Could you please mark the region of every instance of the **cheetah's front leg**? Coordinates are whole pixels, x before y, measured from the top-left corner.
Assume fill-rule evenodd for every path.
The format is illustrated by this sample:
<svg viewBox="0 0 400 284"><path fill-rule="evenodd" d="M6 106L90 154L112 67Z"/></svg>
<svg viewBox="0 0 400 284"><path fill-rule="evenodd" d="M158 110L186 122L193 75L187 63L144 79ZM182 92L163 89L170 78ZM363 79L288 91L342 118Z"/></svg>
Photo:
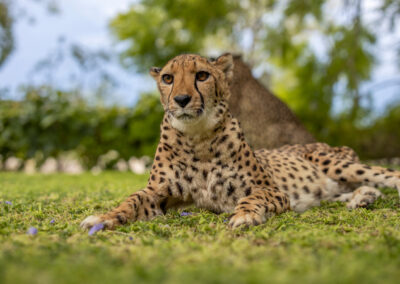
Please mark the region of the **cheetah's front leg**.
<svg viewBox="0 0 400 284"><path fill-rule="evenodd" d="M257 225L265 222L268 216L277 214L281 213L290 209L289 200L285 193L279 192L275 192L271 190L263 189L254 189L251 194L247 196L242 198L238 202L238 204L235 208L234 214L231 217L229 224L231 228L236 228L242 225L248 226Z"/></svg>
<svg viewBox="0 0 400 284"><path fill-rule="evenodd" d="M81 227L85 229L89 229L97 224L103 224L105 229L114 229L116 226L139 220L149 220L155 217L155 216L163 214L162 210L160 208L160 203L165 199L165 195L160 192L155 191L153 188L148 187L148 188L142 190L135 193L130 196L116 208L105 214L97 216L89 216L81 223Z"/></svg>

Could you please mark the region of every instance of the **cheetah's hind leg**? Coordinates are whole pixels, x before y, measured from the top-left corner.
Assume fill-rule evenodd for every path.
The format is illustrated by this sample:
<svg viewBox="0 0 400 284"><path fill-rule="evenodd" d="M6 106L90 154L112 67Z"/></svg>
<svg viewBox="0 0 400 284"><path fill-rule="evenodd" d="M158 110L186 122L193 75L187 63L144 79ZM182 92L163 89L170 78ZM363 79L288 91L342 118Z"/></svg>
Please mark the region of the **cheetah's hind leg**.
<svg viewBox="0 0 400 284"><path fill-rule="evenodd" d="M331 160L332 157L327 156L323 157L319 157L319 166L322 167L323 172L331 178L337 181L348 183L354 183L377 188L384 187L388 187L397 189L400 197L400 171L377 166L371 166L347 160L340 160L335 163Z"/></svg>

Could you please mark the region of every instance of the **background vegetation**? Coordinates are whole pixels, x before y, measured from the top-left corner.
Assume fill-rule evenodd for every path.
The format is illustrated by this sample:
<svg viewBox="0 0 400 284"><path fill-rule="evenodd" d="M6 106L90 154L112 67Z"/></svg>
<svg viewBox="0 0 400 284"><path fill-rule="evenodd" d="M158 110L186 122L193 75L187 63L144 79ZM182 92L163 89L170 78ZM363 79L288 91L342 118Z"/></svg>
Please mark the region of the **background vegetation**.
<svg viewBox="0 0 400 284"><path fill-rule="evenodd" d="M65 88L53 85L50 79L47 84L23 86L20 90L24 95L17 101L0 85L0 154L5 158L15 156L25 159L33 157L44 159L49 156L56 156L65 151L75 151L89 167L94 164L97 156L114 148L124 157L131 155L152 155L157 141L162 110L156 96L144 94L132 110L120 105L114 106L107 103L106 98L112 97L115 78L105 67L115 55L119 57L121 65L134 72L145 73L151 65L162 65L170 58L182 52L192 52L215 56L226 51L243 54L244 59L252 66L255 75L279 97L287 103L317 139L333 145L348 145L356 149L364 159L400 156L400 82L397 77L387 78L373 86L369 83L381 62L383 52L397 53L394 59L400 66L400 42L398 21L400 12L400 2L393 0L298 1L294 0L278 1L272 0L252 1L218 0L212 1L151 0L134 2L129 9L115 16L109 24L111 34L119 46L117 55L110 50L92 51L76 45L65 46L60 42L55 52L37 64L37 71L51 75L54 70L60 67L65 57L69 55L84 73L98 71L96 84L88 91L79 79L75 85ZM0 0L0 67L11 55L14 47L13 24L20 19L10 11L14 4L6 0ZM399 93L399 99L394 101L383 111L376 111L375 104L380 94L394 89ZM395 44L384 50L379 50L381 37L390 37ZM54 1L38 1L48 6L50 13L57 13L57 7Z"/></svg>
<svg viewBox="0 0 400 284"><path fill-rule="evenodd" d="M108 107L100 105L91 105L76 92L64 92L43 86L38 88L31 88L26 90L25 97L20 102L10 101L3 101L0 105L0 148L5 157L12 155L22 158L36 158L40 164L47 157L56 157L65 152L75 151L78 156L82 158L85 165L92 167L96 164L98 157L106 153L111 149L118 151L120 157L126 160L133 156L152 155L158 143L159 127L163 112L162 107L158 101L158 97L153 94L143 94L133 110L124 107L116 106Z"/></svg>

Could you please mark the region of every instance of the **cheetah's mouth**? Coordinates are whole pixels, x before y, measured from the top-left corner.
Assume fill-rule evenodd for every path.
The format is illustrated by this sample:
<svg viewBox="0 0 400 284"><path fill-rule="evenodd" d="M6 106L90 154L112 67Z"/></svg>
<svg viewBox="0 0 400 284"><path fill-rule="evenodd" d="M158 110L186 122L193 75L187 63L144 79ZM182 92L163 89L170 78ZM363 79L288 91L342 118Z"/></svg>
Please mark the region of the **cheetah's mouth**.
<svg viewBox="0 0 400 284"><path fill-rule="evenodd" d="M188 110L176 112L173 114L175 118L180 120L183 121L191 121L197 118L203 113L203 109L199 109L197 110Z"/></svg>
<svg viewBox="0 0 400 284"><path fill-rule="evenodd" d="M185 113L183 114L182 114L176 117L177 119L184 120L190 120L194 118L194 116L190 114Z"/></svg>

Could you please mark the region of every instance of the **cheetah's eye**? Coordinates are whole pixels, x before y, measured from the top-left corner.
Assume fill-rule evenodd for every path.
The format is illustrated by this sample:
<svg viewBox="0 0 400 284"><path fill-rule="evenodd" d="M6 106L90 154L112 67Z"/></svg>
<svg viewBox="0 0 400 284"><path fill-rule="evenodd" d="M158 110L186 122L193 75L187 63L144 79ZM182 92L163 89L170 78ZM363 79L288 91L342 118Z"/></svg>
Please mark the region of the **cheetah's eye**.
<svg viewBox="0 0 400 284"><path fill-rule="evenodd" d="M196 75L196 80L200 81L204 81L208 79L210 74L209 73L204 71L199 71L201 72L197 72Z"/></svg>
<svg viewBox="0 0 400 284"><path fill-rule="evenodd" d="M174 77L172 75L168 74L164 74L162 77L163 82L167 84L171 84L173 83L173 79Z"/></svg>

